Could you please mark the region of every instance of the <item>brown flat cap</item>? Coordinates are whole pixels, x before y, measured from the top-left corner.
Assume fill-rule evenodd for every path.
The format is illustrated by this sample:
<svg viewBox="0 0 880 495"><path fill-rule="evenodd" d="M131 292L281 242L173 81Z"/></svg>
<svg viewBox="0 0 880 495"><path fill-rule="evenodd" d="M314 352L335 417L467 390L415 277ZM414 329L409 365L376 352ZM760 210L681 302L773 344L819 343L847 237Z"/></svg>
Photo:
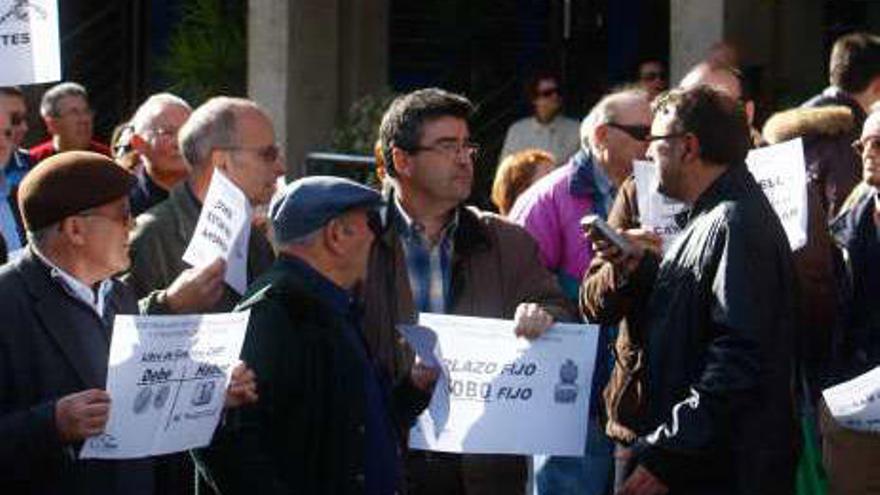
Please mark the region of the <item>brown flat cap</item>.
<svg viewBox="0 0 880 495"><path fill-rule="evenodd" d="M135 177L106 156L96 153L84 151L71 151L57 154L41 162L26 175L19 186L18 199L20 209L26 229L31 232L40 230L76 213L111 202L127 195L136 181Z"/></svg>

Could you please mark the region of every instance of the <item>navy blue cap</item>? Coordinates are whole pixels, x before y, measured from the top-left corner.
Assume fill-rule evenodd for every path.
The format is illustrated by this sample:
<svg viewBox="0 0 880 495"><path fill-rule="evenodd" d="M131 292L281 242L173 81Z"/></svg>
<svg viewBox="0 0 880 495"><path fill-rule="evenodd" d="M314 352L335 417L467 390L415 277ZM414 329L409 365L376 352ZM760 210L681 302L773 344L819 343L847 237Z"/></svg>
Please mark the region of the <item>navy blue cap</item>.
<svg viewBox="0 0 880 495"><path fill-rule="evenodd" d="M318 230L331 220L348 210L358 207L374 208L383 204L382 196L375 190L348 179L331 176L311 176L296 180L286 185L280 194L273 198L269 208L269 218L272 224L276 241L281 244L300 238Z"/></svg>

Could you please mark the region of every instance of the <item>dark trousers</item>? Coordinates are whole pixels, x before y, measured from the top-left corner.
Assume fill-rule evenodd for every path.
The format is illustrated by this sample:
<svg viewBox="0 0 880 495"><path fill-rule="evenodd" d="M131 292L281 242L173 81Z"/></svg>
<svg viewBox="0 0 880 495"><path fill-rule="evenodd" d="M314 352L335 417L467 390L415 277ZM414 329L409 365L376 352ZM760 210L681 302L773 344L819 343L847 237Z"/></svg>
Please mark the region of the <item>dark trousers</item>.
<svg viewBox="0 0 880 495"><path fill-rule="evenodd" d="M408 495L525 495L527 472L526 458L521 456L507 455L465 455L419 451L411 451L408 455L406 463Z"/></svg>

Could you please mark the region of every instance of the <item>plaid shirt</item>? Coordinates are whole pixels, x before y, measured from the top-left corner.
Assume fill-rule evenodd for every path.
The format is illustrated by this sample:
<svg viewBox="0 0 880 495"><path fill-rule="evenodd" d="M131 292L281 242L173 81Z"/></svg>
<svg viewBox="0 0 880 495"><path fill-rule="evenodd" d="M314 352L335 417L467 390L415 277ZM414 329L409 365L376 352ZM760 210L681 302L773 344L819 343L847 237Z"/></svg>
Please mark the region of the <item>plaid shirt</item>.
<svg viewBox="0 0 880 495"><path fill-rule="evenodd" d="M458 214L457 209L450 222L446 225L441 233L439 242L433 243L424 236L424 225L412 220L395 198L394 203L396 212L394 225L402 242L413 301L416 309L421 312L445 313L449 307L451 280L451 262L454 250L454 234L458 224Z"/></svg>

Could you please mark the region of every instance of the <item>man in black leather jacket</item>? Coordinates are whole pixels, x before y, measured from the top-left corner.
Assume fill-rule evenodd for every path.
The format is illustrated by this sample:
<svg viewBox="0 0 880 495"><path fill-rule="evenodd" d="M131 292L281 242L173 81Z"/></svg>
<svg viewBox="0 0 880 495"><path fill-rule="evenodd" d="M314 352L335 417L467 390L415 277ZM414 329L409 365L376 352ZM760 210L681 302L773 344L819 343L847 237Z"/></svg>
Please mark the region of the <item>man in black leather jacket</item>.
<svg viewBox="0 0 880 495"><path fill-rule="evenodd" d="M700 493L727 494L792 494L797 448L792 392L794 336L794 284L792 255L781 224L758 185L743 163L750 145L747 124L741 110L733 100L706 86L671 91L655 104L649 157L658 165L661 192L690 206L680 217L684 230L661 261L642 247L627 255L597 239L595 243L600 254L619 266L639 306L634 314L641 319L647 333L647 416L636 447L637 467L620 492L625 494Z"/></svg>

